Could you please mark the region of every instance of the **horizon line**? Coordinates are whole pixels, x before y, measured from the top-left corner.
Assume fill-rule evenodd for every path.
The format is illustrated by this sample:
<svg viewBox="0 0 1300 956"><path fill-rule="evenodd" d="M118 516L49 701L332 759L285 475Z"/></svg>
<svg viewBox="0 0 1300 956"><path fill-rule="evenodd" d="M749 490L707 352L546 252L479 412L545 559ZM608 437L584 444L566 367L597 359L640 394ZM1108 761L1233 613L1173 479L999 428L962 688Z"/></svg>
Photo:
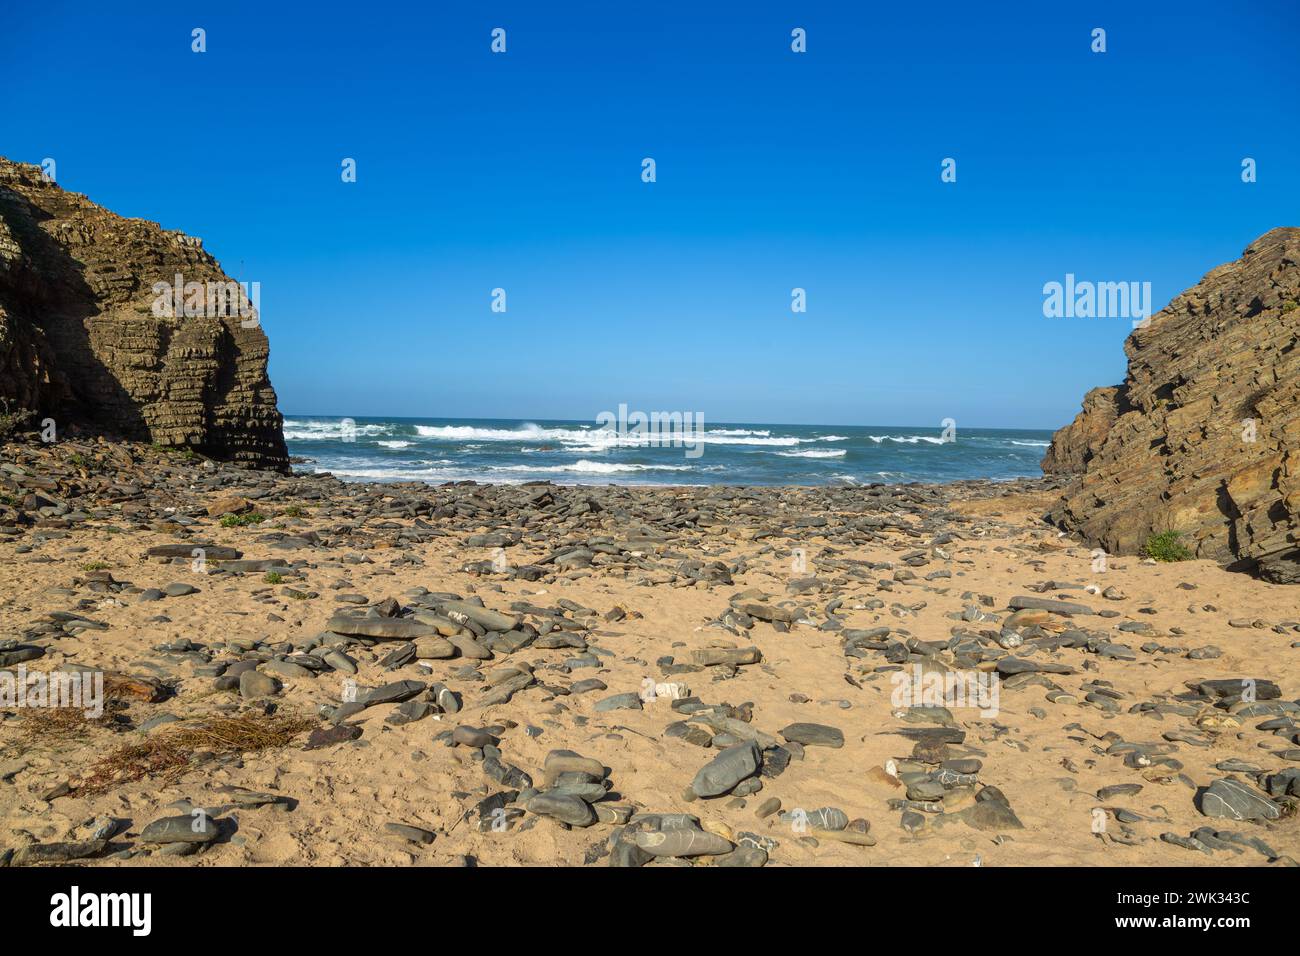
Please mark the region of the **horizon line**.
<svg viewBox="0 0 1300 956"><path fill-rule="evenodd" d="M575 418L562 418L543 416L520 417L516 416L491 416L386 415L360 414L343 415L317 412L310 413L288 412L281 411L282 418L338 418L395 420L400 419L414 420L433 419L446 421L487 422L515 421L523 424L536 423L544 421L571 423L595 423L597 419ZM812 423L751 421L718 419L711 421L714 425L775 426L802 428L930 428L941 432L944 427L941 421L938 425L868 423L864 424L849 424L841 422ZM966 425L957 422L956 430L969 429L1014 431L1038 431L1055 433L1065 426L1054 427ZM660 411L659 414L673 414Z"/></svg>

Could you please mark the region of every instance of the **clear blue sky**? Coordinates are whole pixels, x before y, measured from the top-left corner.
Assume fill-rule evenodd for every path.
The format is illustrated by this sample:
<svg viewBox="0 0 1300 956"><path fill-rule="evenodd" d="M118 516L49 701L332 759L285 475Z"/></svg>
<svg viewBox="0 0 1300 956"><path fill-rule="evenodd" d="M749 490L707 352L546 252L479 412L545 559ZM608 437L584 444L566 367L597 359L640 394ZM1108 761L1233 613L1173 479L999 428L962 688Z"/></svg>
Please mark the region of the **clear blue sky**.
<svg viewBox="0 0 1300 956"><path fill-rule="evenodd" d="M587 419L618 406L703 412L706 421L872 424L1057 427L1073 416L1086 389L1122 379L1124 319L1044 319L1042 285L1072 272L1082 279L1151 281L1156 308L1274 225L1300 225L1299 5L1293 0L1076 3L365 3L186 2L74 3L10 3L0 33L0 154L32 163L55 157L60 183L118 212L194 233L237 279L260 282L273 379L286 413ZM790 289L807 289L808 313L790 313ZM790 52L791 28L807 29L808 53ZM507 54L489 52L492 28L507 29ZM509 312L489 311L492 288L507 289ZM1240 162L1256 158L1259 182L1242 184ZM207 30L207 53L190 52L192 27ZM1092 28L1107 29L1107 53L1090 52ZM342 158L358 160L358 182L341 182ZM957 159L957 183L939 181L944 157ZM658 182L641 183L641 159L656 159Z"/></svg>

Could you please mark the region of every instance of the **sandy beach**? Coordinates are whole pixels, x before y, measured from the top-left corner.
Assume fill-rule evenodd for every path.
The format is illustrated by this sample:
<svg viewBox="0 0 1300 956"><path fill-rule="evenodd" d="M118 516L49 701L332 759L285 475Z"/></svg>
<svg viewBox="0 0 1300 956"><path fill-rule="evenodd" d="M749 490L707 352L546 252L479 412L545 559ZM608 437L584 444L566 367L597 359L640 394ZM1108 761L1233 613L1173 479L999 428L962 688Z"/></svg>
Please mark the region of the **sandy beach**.
<svg viewBox="0 0 1300 956"><path fill-rule="evenodd" d="M12 708L0 724L0 850L16 863L45 843L91 866L586 865L1293 865L1300 852L1294 817L1300 626L1293 591L1197 560L1170 563L1097 555L1042 519L1061 492L1053 480L801 489L365 485L239 469L138 445L69 440L52 447L14 442L5 447L0 530L0 648L41 648L28 672L89 668L132 679L99 719L58 725ZM197 751L157 772L103 776L105 758L184 728L225 717L302 719L303 730L266 749ZM997 707L897 707L895 675L917 666L997 679ZM760 765L701 797L700 770L722 756L731 764L752 740ZM671 835L679 825L704 835L692 856L652 856L637 831ZM145 827L170 816L201 820L195 839L150 839ZM1204 790L1228 778L1249 790L1244 820ZM640 699L646 682L683 684L684 699ZM368 625L402 630L407 639L365 638ZM492 611L510 618L508 630L486 628ZM489 611L463 615L453 598ZM591 759L556 763L555 750ZM182 557L147 556L169 545Z"/></svg>

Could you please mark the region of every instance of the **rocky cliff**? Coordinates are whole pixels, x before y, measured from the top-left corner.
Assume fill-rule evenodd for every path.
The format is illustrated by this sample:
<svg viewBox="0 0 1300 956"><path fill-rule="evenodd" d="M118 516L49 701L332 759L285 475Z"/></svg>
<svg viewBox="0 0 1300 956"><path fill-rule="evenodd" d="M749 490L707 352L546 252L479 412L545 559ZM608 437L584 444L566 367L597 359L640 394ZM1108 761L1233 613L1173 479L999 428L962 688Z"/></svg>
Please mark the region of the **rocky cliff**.
<svg viewBox="0 0 1300 956"><path fill-rule="evenodd" d="M1120 388L1112 386L1094 388L1085 395L1082 410L1071 423L1054 434L1052 443L1041 463L1045 475L1080 475L1104 442L1117 416Z"/></svg>
<svg viewBox="0 0 1300 956"><path fill-rule="evenodd" d="M257 296L235 295L237 287L197 239L144 220L123 218L45 180L39 168L0 159L0 412L31 411L37 419L52 418L59 432L83 429L170 446L192 448L206 455L260 468L287 469L288 461L276 397L267 375L268 342L252 306ZM183 294L171 294L179 276Z"/></svg>
<svg viewBox="0 0 1300 956"><path fill-rule="evenodd" d="M1077 419L1056 434L1043 464L1046 471L1079 473L1049 518L1113 553L1136 553L1151 534L1174 529L1197 555L1281 582L1300 582L1300 322L1300 228L1278 228L1251 243L1239 260L1217 267L1131 335L1124 346L1129 362L1125 382L1116 388L1091 390Z"/></svg>

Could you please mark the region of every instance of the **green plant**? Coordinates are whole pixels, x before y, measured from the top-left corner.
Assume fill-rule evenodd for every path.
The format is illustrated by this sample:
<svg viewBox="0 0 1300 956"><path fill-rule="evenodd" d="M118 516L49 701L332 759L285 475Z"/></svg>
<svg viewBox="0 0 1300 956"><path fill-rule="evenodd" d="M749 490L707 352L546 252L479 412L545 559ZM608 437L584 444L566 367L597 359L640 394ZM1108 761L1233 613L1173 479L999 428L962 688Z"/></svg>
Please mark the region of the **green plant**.
<svg viewBox="0 0 1300 956"><path fill-rule="evenodd" d="M1141 555L1162 562L1177 562L1191 559L1194 555L1181 541L1182 533L1170 530L1150 535L1141 550Z"/></svg>
<svg viewBox="0 0 1300 956"><path fill-rule="evenodd" d="M283 577L280 573L273 571L266 572L264 579L265 583L273 585L277 585L283 583Z"/></svg>
<svg viewBox="0 0 1300 956"><path fill-rule="evenodd" d="M196 461L199 457L192 448L184 448L153 442L149 447L153 452L173 455L178 457L185 461Z"/></svg>
<svg viewBox="0 0 1300 956"><path fill-rule="evenodd" d="M16 432L34 416L34 412L26 409L19 408L11 411L7 400L0 400L0 439L7 438Z"/></svg>
<svg viewBox="0 0 1300 956"><path fill-rule="evenodd" d="M69 459L71 463L79 467L86 467L87 463L85 456L78 452L72 454Z"/></svg>
<svg viewBox="0 0 1300 956"><path fill-rule="evenodd" d="M101 561L93 561L82 564L81 569L85 572L93 572L108 569L110 566L107 562Z"/></svg>
<svg viewBox="0 0 1300 956"><path fill-rule="evenodd" d="M242 527L259 524L265 520L265 516L255 511L244 514L227 514L222 516L220 520L220 525L225 528L238 527Z"/></svg>
<svg viewBox="0 0 1300 956"><path fill-rule="evenodd" d="M286 507L282 513L284 516L296 518L306 517L306 510L300 505L295 504Z"/></svg>

